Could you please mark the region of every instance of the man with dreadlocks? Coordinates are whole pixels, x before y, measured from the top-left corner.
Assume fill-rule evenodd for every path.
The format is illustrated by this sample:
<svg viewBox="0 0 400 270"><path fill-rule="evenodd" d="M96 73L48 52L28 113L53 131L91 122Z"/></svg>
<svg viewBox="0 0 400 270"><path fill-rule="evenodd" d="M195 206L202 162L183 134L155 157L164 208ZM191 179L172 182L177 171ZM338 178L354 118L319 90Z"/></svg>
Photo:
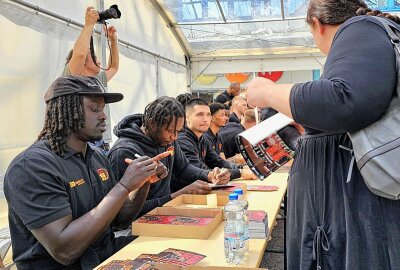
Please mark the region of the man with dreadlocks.
<svg viewBox="0 0 400 270"><path fill-rule="evenodd" d="M132 237L113 238L112 225L126 224L136 217L142 206L150 185L157 171L158 163L148 157L143 157L129 162L126 172L116 182L108 161L97 149L88 146L88 141L101 139L102 135L106 128L104 108L105 104L119 101L124 97L120 93L105 93L93 77L67 76L58 78L50 87L45 96L47 104L45 125L36 142L16 157L11 163L5 175L4 190L9 207L9 219L13 249L13 258L19 270L52 269L92 269L132 240ZM160 178L165 172L160 171Z"/></svg>
<svg viewBox="0 0 400 270"><path fill-rule="evenodd" d="M131 158L136 154L145 155L152 157L169 149L175 153L162 161L169 171L167 178L152 184L146 201L142 210L142 214L146 213L151 210L164 204L170 200L182 194L206 194L210 192L211 188L207 182L218 182L212 171L197 168L189 163L176 141L178 132L183 128L185 120L185 113L183 107L176 99L166 96L158 98L146 106L144 114L136 114L125 117L114 129L114 134L119 137L109 153L109 158L114 174L118 177L123 174L127 166L123 158ZM186 183L185 187L171 194L170 184L171 177L176 178Z"/></svg>

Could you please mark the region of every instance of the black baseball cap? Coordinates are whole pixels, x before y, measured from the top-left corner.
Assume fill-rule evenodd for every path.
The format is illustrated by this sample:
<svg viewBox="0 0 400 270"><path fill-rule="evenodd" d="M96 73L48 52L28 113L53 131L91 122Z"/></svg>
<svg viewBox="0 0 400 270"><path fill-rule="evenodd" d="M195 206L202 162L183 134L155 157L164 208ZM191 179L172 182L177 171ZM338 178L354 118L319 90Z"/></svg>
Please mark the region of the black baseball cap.
<svg viewBox="0 0 400 270"><path fill-rule="evenodd" d="M74 75L69 75L67 76L59 77L51 84L44 97L46 103L52 99L62 96L76 93L82 95L89 95L100 96L104 97L105 103L112 103L117 102L123 99L123 94L119 93L106 93L104 87L98 79L94 77L90 77Z"/></svg>

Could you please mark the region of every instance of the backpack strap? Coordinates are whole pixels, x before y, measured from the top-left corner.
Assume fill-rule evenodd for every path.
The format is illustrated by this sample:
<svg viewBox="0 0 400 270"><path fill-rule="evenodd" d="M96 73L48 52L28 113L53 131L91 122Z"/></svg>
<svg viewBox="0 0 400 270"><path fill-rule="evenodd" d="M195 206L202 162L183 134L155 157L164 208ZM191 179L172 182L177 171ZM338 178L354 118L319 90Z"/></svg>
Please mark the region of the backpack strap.
<svg viewBox="0 0 400 270"><path fill-rule="evenodd" d="M346 147L342 145L339 145L339 148L343 149L350 152L352 156L349 167L348 171L347 180L346 178L346 183L349 183L351 180L351 178L353 170L355 160L354 151L353 149Z"/></svg>
<svg viewBox="0 0 400 270"><path fill-rule="evenodd" d="M366 16L367 20L371 22L376 24L385 30L387 34L395 48L398 54L400 55L400 36L399 38L400 32L400 26L399 26L388 19L380 17L374 16Z"/></svg>

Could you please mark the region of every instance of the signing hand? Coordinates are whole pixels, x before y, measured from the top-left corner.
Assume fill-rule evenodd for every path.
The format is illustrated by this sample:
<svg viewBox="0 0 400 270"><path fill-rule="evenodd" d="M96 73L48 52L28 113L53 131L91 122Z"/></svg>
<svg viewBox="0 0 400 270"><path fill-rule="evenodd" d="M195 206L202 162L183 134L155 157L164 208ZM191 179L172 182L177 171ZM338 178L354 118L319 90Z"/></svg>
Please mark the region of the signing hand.
<svg viewBox="0 0 400 270"><path fill-rule="evenodd" d="M211 187L207 182L200 180L198 180L193 183L189 185L182 189L182 194L197 194L204 195L210 193L211 189Z"/></svg>
<svg viewBox="0 0 400 270"><path fill-rule="evenodd" d="M120 181L123 186L127 188L129 192L130 192L139 188L153 175L156 173L157 164L150 158L146 156L133 160L129 159L125 159L125 162L129 164L125 172Z"/></svg>
<svg viewBox="0 0 400 270"><path fill-rule="evenodd" d="M230 169L224 168L220 170L219 174L216 175L217 183L214 183L220 185L227 184L229 182L231 175Z"/></svg>

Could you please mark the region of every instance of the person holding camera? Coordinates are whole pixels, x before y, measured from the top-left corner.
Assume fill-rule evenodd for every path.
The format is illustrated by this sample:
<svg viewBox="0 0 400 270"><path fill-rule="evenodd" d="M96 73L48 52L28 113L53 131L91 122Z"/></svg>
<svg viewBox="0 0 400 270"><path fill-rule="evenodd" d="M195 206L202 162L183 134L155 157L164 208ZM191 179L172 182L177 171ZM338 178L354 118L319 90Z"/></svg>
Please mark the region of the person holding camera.
<svg viewBox="0 0 400 270"><path fill-rule="evenodd" d="M108 27L107 31L107 35L110 41L110 53L109 68L104 71L100 71L100 63L95 56L96 64L92 59L90 51L90 42L94 26L100 20L99 12L90 6L86 8L85 23L81 33L75 43L74 47L70 52L66 60L66 65L62 75L76 75L96 77L106 88L107 86L107 82L117 73L119 66L119 62L118 39L116 33L116 28L113 26Z"/></svg>
<svg viewBox="0 0 400 270"><path fill-rule="evenodd" d="M95 62L94 62L90 49L91 38L94 26L97 22L102 21L108 18L104 13L108 11L103 12L103 17L97 10L90 6L86 8L85 23L81 33L76 41L73 49L69 53L66 59L66 64L62 76L71 75L77 75L94 77L106 88L109 80L117 73L119 66L119 62L118 39L116 33L116 29L113 25L107 28L107 36L110 41L110 56L108 68L104 71L99 68L101 64L94 55ZM103 140L91 142L93 146L99 147L103 152L107 153L110 145Z"/></svg>

